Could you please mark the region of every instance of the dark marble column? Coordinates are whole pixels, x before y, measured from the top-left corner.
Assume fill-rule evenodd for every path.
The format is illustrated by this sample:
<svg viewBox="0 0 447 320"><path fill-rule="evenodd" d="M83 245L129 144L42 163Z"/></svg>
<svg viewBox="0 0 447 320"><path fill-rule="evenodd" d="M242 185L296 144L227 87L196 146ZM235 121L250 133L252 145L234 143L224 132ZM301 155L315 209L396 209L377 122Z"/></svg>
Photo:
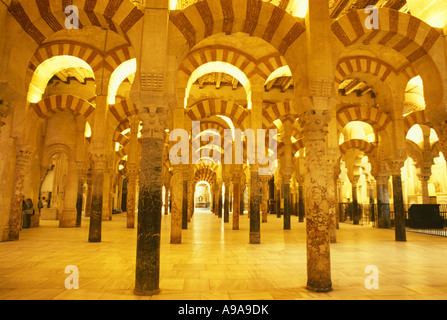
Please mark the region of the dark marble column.
<svg viewBox="0 0 447 320"><path fill-rule="evenodd" d="M222 198L222 185L219 185L218 198L218 218L222 218L222 211L223 207Z"/></svg>
<svg viewBox="0 0 447 320"><path fill-rule="evenodd" d="M390 176L388 175L384 175L376 177L377 185L376 183L377 195L377 204L378 208L377 227L380 228L390 228L391 224L390 215L389 192L388 183Z"/></svg>
<svg viewBox="0 0 447 320"><path fill-rule="evenodd" d="M163 135L165 121L153 116L150 116L151 121L143 121L143 135L141 153L139 205L137 233L137 253L136 262L135 285L134 293L137 295L153 295L159 293L160 259L160 240L162 208L163 204L162 197L162 186L163 150L164 146ZM156 127L151 130L146 129L149 125Z"/></svg>
<svg viewBox="0 0 447 320"><path fill-rule="evenodd" d="M275 181L273 176L269 181L269 200L268 198L269 204L268 208L269 214L274 214L276 213L275 208L275 206L270 204L271 203L270 201L275 199Z"/></svg>
<svg viewBox="0 0 447 320"><path fill-rule="evenodd" d="M354 180L352 183L352 214L353 224L355 225L359 225L360 216L359 209L357 193L357 181L359 180Z"/></svg>
<svg viewBox="0 0 447 320"><path fill-rule="evenodd" d="M89 233L88 242L101 242L102 222L103 198L104 173L106 166L106 155L102 154L92 154L92 164L93 168L92 173L92 191L91 212L89 229Z"/></svg>
<svg viewBox="0 0 447 320"><path fill-rule="evenodd" d="M304 222L305 215L305 211L304 192L304 187L301 183L298 188L299 203L298 207L299 207L298 213L299 217L299 222Z"/></svg>
<svg viewBox="0 0 447 320"><path fill-rule="evenodd" d="M171 185L172 189L171 194L171 225L170 244L180 244L182 236L182 231L183 199L183 195L184 189L183 180L182 169L176 166L173 171L172 181Z"/></svg>
<svg viewBox="0 0 447 320"><path fill-rule="evenodd" d="M136 201L137 183L138 178L137 175L138 173L136 164L128 164L128 176L126 206L127 218L127 228L134 228L135 226Z"/></svg>
<svg viewBox="0 0 447 320"><path fill-rule="evenodd" d="M240 188L239 177L235 177L234 179L233 186L233 193L234 197L233 206L233 225L232 229L235 230L239 230L240 202Z"/></svg>
<svg viewBox="0 0 447 320"><path fill-rule="evenodd" d="M240 215L243 215L245 210L245 185L241 185L240 196Z"/></svg>
<svg viewBox="0 0 447 320"><path fill-rule="evenodd" d="M395 217L394 221L395 233L395 241L406 241L406 226L405 228L406 220L406 213L405 215L403 196L402 190L401 169L405 163L402 161L391 161L392 174L393 192L394 211Z"/></svg>
<svg viewBox="0 0 447 320"><path fill-rule="evenodd" d="M281 191L279 187L276 191L276 210L277 218L281 218Z"/></svg>
<svg viewBox="0 0 447 320"><path fill-rule="evenodd" d="M92 193L92 182L91 173L88 173L87 176L87 192L86 196L85 213L85 217L90 217L91 215L91 211Z"/></svg>
<svg viewBox="0 0 447 320"><path fill-rule="evenodd" d="M284 190L284 210L283 229L286 230L290 230L291 228L291 208L290 189L290 183L287 182L283 184ZM289 180L284 180L287 181Z"/></svg>
<svg viewBox="0 0 447 320"><path fill-rule="evenodd" d="M251 183L250 194L251 192L250 199L250 225L249 244L258 244L261 242L260 227L260 183L259 174L257 166L250 167L251 178L250 183Z"/></svg>
<svg viewBox="0 0 447 320"><path fill-rule="evenodd" d="M84 183L85 181L84 174L83 170L79 170L78 186L77 191L77 195L76 208L77 212L76 221L76 227L80 227L81 225L82 218L83 198Z"/></svg>
<svg viewBox="0 0 447 320"><path fill-rule="evenodd" d="M229 221L229 206L230 198L229 200L230 188L230 182L229 180L225 180L225 184L224 201L224 223L228 223Z"/></svg>
<svg viewBox="0 0 447 320"><path fill-rule="evenodd" d="M187 229L188 219L188 182L187 180L183 180L183 188L182 207L182 229Z"/></svg>

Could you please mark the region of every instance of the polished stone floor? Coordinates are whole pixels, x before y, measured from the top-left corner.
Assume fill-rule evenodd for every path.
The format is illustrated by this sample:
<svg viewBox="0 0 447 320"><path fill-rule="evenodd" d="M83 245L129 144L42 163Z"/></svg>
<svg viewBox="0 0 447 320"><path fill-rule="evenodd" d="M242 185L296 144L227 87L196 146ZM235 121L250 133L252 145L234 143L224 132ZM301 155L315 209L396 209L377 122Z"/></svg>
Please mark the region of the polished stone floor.
<svg viewBox="0 0 447 320"><path fill-rule="evenodd" d="M298 222L296 217L292 217L292 230L282 231L282 219L269 215L269 221L261 226L261 245L249 245L249 221L246 214L240 218L240 230L232 231L231 215L229 223L224 223L211 213L197 212L182 235L183 244L173 246L169 242L170 216L163 216L162 227L160 295L150 297L140 297L133 294L135 270L136 229L127 229L125 214L114 215L112 221L103 221L102 243L88 243L88 219L84 218L82 227L73 229L59 229L57 221L42 221L39 228L22 230L19 242L0 242L0 299L58 299L62 300L87 299L103 300L114 299L208 300L321 299L447 299L447 238L413 233L407 233L407 242L394 242L394 230L381 230L367 226L355 226L343 223L337 231L337 243L331 245L331 263L333 291L319 294L306 291L306 261L305 224ZM79 289L66 290L65 285L65 268L71 264L79 269ZM366 266L377 266L378 276L378 289L366 289L365 284L370 273L365 273Z"/></svg>

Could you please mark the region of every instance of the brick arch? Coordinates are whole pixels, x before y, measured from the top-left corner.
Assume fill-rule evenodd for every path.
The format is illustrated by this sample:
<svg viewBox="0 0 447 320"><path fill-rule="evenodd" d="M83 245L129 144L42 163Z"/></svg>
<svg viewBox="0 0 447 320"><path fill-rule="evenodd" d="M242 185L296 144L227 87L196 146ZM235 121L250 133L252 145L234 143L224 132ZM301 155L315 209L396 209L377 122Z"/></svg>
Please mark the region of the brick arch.
<svg viewBox="0 0 447 320"><path fill-rule="evenodd" d="M122 123L123 122L131 116L139 114L138 113L138 109L131 99L126 99L128 100L123 100L113 105L109 105L109 110L110 112L118 123Z"/></svg>
<svg viewBox="0 0 447 320"><path fill-rule="evenodd" d="M130 123L127 118L126 120L119 124L114 132L113 137L113 142L117 142L121 144L124 148L128 143L129 141L129 137L127 135L123 135L122 132L127 129L130 129Z"/></svg>
<svg viewBox="0 0 447 320"><path fill-rule="evenodd" d="M71 95L53 95L43 99L37 103L32 103L30 106L40 118L45 119L58 112L59 111L70 110L76 115L82 115L86 120L94 112L95 108L92 104L81 98Z"/></svg>
<svg viewBox="0 0 447 320"><path fill-rule="evenodd" d="M190 52L179 67L179 82L185 86L194 71L201 65L212 62L224 62L232 65L239 69L250 79L255 75L259 75L264 81L277 69L287 65L285 59L279 54L270 54L258 60L255 59L251 56L239 50L226 46L212 46L203 48Z"/></svg>
<svg viewBox="0 0 447 320"><path fill-rule="evenodd" d="M196 170L194 178L194 184L195 184L201 181L205 181L212 185L215 183L216 179L216 172L215 172L210 168L212 167L203 167Z"/></svg>
<svg viewBox="0 0 447 320"><path fill-rule="evenodd" d="M383 82L385 82L389 79L391 75L403 75L408 81L417 75L415 69L410 65L405 68L401 70L397 70L392 66L385 62L379 59L366 56L357 56L355 57L347 57L339 60L336 70L335 77L335 81L338 85L342 82L352 74L358 72L367 73L371 74L375 76Z"/></svg>
<svg viewBox="0 0 447 320"><path fill-rule="evenodd" d="M426 125L430 127L432 127L432 126L426 116L425 110L421 110L419 111L413 112L408 115L404 118L404 126L405 136L413 126L418 124L422 125Z"/></svg>
<svg viewBox="0 0 447 320"><path fill-rule="evenodd" d="M196 103L187 109L186 115L187 114L191 121L197 121L211 116L220 115L229 117L233 122L236 128L244 129L245 125L244 124L245 119L249 116L249 111L245 108L233 102L229 102L225 100L217 99L208 99Z"/></svg>
<svg viewBox="0 0 447 320"><path fill-rule="evenodd" d="M292 143L292 157L294 157L298 151L299 151L304 148L305 148L304 140L305 139L301 138L296 141L297 142ZM279 157L283 157L285 149L284 147L284 143L282 142L278 142L277 149L278 155Z"/></svg>
<svg viewBox="0 0 447 320"><path fill-rule="evenodd" d="M402 13L398 11L386 8L378 8L379 12L380 22L378 30L370 30L366 29L364 22L368 15L362 10L352 11L336 20L332 24L331 29L338 41L345 47L361 42L367 45L376 43L390 47L399 52L411 63L416 61L428 53L437 41L442 41L442 33L414 16Z"/></svg>
<svg viewBox="0 0 447 320"><path fill-rule="evenodd" d="M280 54L285 55L290 46L305 32L305 26L304 19L298 19L293 17L282 9L274 5L258 0L238 1L237 8L232 0L204 0L199 1L183 10L170 16L170 21L174 27L178 29L188 43L190 49L202 40L215 34L224 33L227 35L240 32L259 37L272 45ZM266 21L266 26L260 23Z"/></svg>
<svg viewBox="0 0 447 320"><path fill-rule="evenodd" d="M53 57L64 55L76 57L86 62L92 69L95 74L104 68L109 71L110 74L120 65L124 62L136 57L133 48L129 45L122 45L105 52L94 47L83 43L71 41L53 41L42 45L36 50L29 64L29 70L32 74L41 63Z"/></svg>
<svg viewBox="0 0 447 320"><path fill-rule="evenodd" d="M337 119L339 132L341 132L346 125L350 122L355 121L360 121L365 122L371 125L375 131L380 132L385 130L391 121L391 118L386 114L380 110L376 108L367 106L356 106L345 108L337 112Z"/></svg>
<svg viewBox="0 0 447 320"><path fill-rule="evenodd" d="M361 139L353 139L346 141L342 144L339 147L342 154L346 153L349 149L356 149L361 151L365 153L366 154L370 154L374 151L375 147L373 144Z"/></svg>
<svg viewBox="0 0 447 320"><path fill-rule="evenodd" d="M132 1L128 0L117 1L101 0L62 0L58 1L46 0L33 1L25 0L16 0L11 2L8 10L21 26L28 35L39 45L43 43L55 33L65 29L65 22L66 18L65 9L67 5L74 5L78 7L79 11L80 28L95 27L99 27L103 29L107 29L120 35L127 39L127 32L143 17L144 13L135 6Z"/></svg>
<svg viewBox="0 0 447 320"><path fill-rule="evenodd" d="M296 118L298 118L298 114L295 113L293 106L293 102L289 101L281 102L274 104L269 105L268 107L263 110L263 128L268 128L272 127L274 121L278 119L289 120L293 123L295 122Z"/></svg>

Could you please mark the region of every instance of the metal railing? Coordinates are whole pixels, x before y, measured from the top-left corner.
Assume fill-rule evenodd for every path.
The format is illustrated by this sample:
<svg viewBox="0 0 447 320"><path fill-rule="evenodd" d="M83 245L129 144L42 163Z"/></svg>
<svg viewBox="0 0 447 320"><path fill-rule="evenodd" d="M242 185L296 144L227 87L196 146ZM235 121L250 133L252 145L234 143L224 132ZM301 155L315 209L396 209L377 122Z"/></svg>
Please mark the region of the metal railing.
<svg viewBox="0 0 447 320"><path fill-rule="evenodd" d="M447 237L447 204L440 204L438 205L404 205L405 223L407 231L439 236ZM358 205L357 217L356 218L352 203L339 203L339 210L340 214L339 219L340 222L346 222L361 225L370 225L388 228L394 228L395 215L393 205L385 204Z"/></svg>

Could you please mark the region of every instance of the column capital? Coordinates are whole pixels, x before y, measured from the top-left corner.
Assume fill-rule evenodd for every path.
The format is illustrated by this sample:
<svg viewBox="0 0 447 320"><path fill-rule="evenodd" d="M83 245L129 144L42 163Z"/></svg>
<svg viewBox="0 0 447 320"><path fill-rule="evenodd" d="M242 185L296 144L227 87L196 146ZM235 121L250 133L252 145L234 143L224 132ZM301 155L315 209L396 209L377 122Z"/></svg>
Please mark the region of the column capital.
<svg viewBox="0 0 447 320"><path fill-rule="evenodd" d="M139 116L143 123L142 134L143 138L155 138L159 139L164 140L165 132L167 125L167 110L157 110L157 112L151 112L147 108L147 112L143 112L139 114Z"/></svg>
<svg viewBox="0 0 447 320"><path fill-rule="evenodd" d="M299 125L303 128L302 132L306 140L324 140L328 132L328 125L331 119L329 110L309 110L300 115L299 120Z"/></svg>
<svg viewBox="0 0 447 320"><path fill-rule="evenodd" d="M403 167L405 163L405 160L403 159L389 159L386 164L390 171L393 176L401 175L401 170Z"/></svg>

